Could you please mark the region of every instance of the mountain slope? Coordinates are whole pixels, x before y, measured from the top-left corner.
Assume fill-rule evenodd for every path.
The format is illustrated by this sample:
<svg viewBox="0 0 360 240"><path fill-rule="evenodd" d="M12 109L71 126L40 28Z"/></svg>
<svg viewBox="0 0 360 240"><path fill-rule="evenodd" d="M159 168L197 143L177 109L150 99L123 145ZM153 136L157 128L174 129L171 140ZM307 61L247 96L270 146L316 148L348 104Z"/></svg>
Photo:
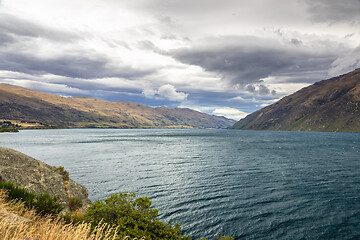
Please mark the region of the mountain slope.
<svg viewBox="0 0 360 240"><path fill-rule="evenodd" d="M0 84L0 119L13 120L25 122L35 122L42 126L49 127L103 127L126 128L155 128L180 127L203 128L227 128L233 125L236 121L222 117L209 115L188 109L176 108L168 108L164 107L154 108L137 103L121 101L117 102L111 102L93 98L83 97L63 97L40 92L16 86L5 84Z"/></svg>
<svg viewBox="0 0 360 240"><path fill-rule="evenodd" d="M336 77L318 82L282 99L271 105L257 111L249 115L235 124L232 128L235 129L260 130L279 130L302 131L333 131L356 132L360 132L360 68L355 71Z"/></svg>

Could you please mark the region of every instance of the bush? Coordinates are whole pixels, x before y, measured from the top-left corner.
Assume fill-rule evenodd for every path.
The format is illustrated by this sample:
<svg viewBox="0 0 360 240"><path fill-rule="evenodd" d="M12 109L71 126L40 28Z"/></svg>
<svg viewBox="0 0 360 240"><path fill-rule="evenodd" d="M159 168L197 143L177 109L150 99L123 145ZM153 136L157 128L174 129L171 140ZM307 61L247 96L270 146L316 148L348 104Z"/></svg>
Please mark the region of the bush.
<svg viewBox="0 0 360 240"><path fill-rule="evenodd" d="M217 236L217 240L234 240L234 238L233 237L223 236Z"/></svg>
<svg viewBox="0 0 360 240"><path fill-rule="evenodd" d="M30 208L34 205L35 200L36 196L34 193L32 193L25 189L15 185L13 183L9 182L2 182L1 180L0 184L0 188L3 189L7 190L7 196L8 200L18 200L24 203L25 207Z"/></svg>
<svg viewBox="0 0 360 240"><path fill-rule="evenodd" d="M70 211L74 211L82 207L83 205L83 204L81 200L82 199L76 198L70 198L69 203L69 207Z"/></svg>
<svg viewBox="0 0 360 240"><path fill-rule="evenodd" d="M8 240L12 239L17 240L52 240L54 239L61 240L114 240L116 236L112 236L112 229L102 225L92 230L90 224L86 223L80 223L76 225L70 224L64 224L63 220L56 217L51 219L37 215L33 211L29 211L22 206L18 205L16 206L11 202L8 201L8 197L6 191L0 189L0 207L1 211L0 218L0 239L3 240L7 239Z"/></svg>
<svg viewBox="0 0 360 240"><path fill-rule="evenodd" d="M36 200L33 206L36 210L36 212L43 216L47 214L56 215L60 213L63 209L63 207L58 201L60 197L58 196L51 197L48 193L44 193L36 196Z"/></svg>
<svg viewBox="0 0 360 240"><path fill-rule="evenodd" d="M0 132L18 132L20 131L16 128L8 127L0 127Z"/></svg>
<svg viewBox="0 0 360 240"><path fill-rule="evenodd" d="M134 193L125 192L116 194L113 195L104 201L97 201L90 205L84 216L85 221L91 222L93 226L97 226L101 220L105 223L109 223L111 227L117 227L117 232L122 235L119 237L129 236L132 238L140 238L144 237L148 240L155 239L159 240L166 239L179 239L190 240L190 237L181 235L181 229L179 224L171 225L167 225L158 219L158 210L154 209L151 209L151 201L146 197L136 198Z"/></svg>
<svg viewBox="0 0 360 240"><path fill-rule="evenodd" d="M7 189L8 195L7 193L8 200L12 200L19 201L23 202L25 207L29 209L33 209L39 214L43 216L47 214L55 215L59 213L63 210L63 206L58 202L60 196L51 196L47 193L39 194L35 194L31 192L24 188L17 186L10 182L0 182L0 189Z"/></svg>
<svg viewBox="0 0 360 240"><path fill-rule="evenodd" d="M60 173L62 176L64 181L69 181L69 172L65 170L63 166L59 166L57 169Z"/></svg>

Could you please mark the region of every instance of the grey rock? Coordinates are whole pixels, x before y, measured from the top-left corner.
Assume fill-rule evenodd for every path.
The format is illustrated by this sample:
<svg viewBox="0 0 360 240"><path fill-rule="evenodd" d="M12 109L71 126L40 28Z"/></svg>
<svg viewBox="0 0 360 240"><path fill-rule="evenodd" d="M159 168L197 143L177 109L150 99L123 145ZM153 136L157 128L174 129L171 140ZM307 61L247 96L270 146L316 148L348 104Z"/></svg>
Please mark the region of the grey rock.
<svg viewBox="0 0 360 240"><path fill-rule="evenodd" d="M10 181L17 185L25 188L34 193L42 193L47 192L52 196L59 195L60 198L59 202L65 207L64 211L69 211L69 200L66 193L63 176L57 168L49 165L12 149L0 147L0 178L4 181ZM86 210L91 201L88 197L88 190L82 185L70 179L68 185L69 192L71 198L79 198L83 204L82 210Z"/></svg>

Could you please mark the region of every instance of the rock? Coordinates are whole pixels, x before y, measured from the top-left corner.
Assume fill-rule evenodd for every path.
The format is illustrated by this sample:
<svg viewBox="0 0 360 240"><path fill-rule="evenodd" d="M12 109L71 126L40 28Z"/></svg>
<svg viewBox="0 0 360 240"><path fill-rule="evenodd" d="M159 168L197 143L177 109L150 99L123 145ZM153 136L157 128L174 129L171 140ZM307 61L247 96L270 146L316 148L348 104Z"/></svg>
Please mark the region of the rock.
<svg viewBox="0 0 360 240"><path fill-rule="evenodd" d="M27 189L32 192L39 194L40 193L48 192L52 196L57 195L61 196L59 202L65 207L64 211L69 211L69 198L65 189L65 183L63 174L56 168L12 149L0 147L0 178L4 181L10 181L17 185ZM88 190L83 186L70 179L69 178L68 187L70 198L79 198L83 204L82 210L86 210L91 201L88 197Z"/></svg>

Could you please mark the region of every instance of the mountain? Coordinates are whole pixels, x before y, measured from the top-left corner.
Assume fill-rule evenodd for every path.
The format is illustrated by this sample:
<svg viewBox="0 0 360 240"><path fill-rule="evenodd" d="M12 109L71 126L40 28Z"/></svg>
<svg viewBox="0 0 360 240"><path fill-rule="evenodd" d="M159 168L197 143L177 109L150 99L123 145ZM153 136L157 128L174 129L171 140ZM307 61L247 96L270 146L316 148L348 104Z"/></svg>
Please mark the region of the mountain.
<svg viewBox="0 0 360 240"><path fill-rule="evenodd" d="M117 102L111 102L94 98L84 97L64 97L45 93L7 84L0 84L0 120L12 121L23 126L40 128L44 127L75 128L91 127L112 128L227 128L233 125L236 121L223 117L210 115L184 108L173 108L159 107L155 108L132 102L119 101Z"/></svg>
<svg viewBox="0 0 360 240"><path fill-rule="evenodd" d="M232 127L233 129L260 130L278 130L301 131L331 131L354 132L360 132L360 68L349 73L326 80L321 81L304 88L293 94L283 98L277 102L253 113L238 122Z"/></svg>

